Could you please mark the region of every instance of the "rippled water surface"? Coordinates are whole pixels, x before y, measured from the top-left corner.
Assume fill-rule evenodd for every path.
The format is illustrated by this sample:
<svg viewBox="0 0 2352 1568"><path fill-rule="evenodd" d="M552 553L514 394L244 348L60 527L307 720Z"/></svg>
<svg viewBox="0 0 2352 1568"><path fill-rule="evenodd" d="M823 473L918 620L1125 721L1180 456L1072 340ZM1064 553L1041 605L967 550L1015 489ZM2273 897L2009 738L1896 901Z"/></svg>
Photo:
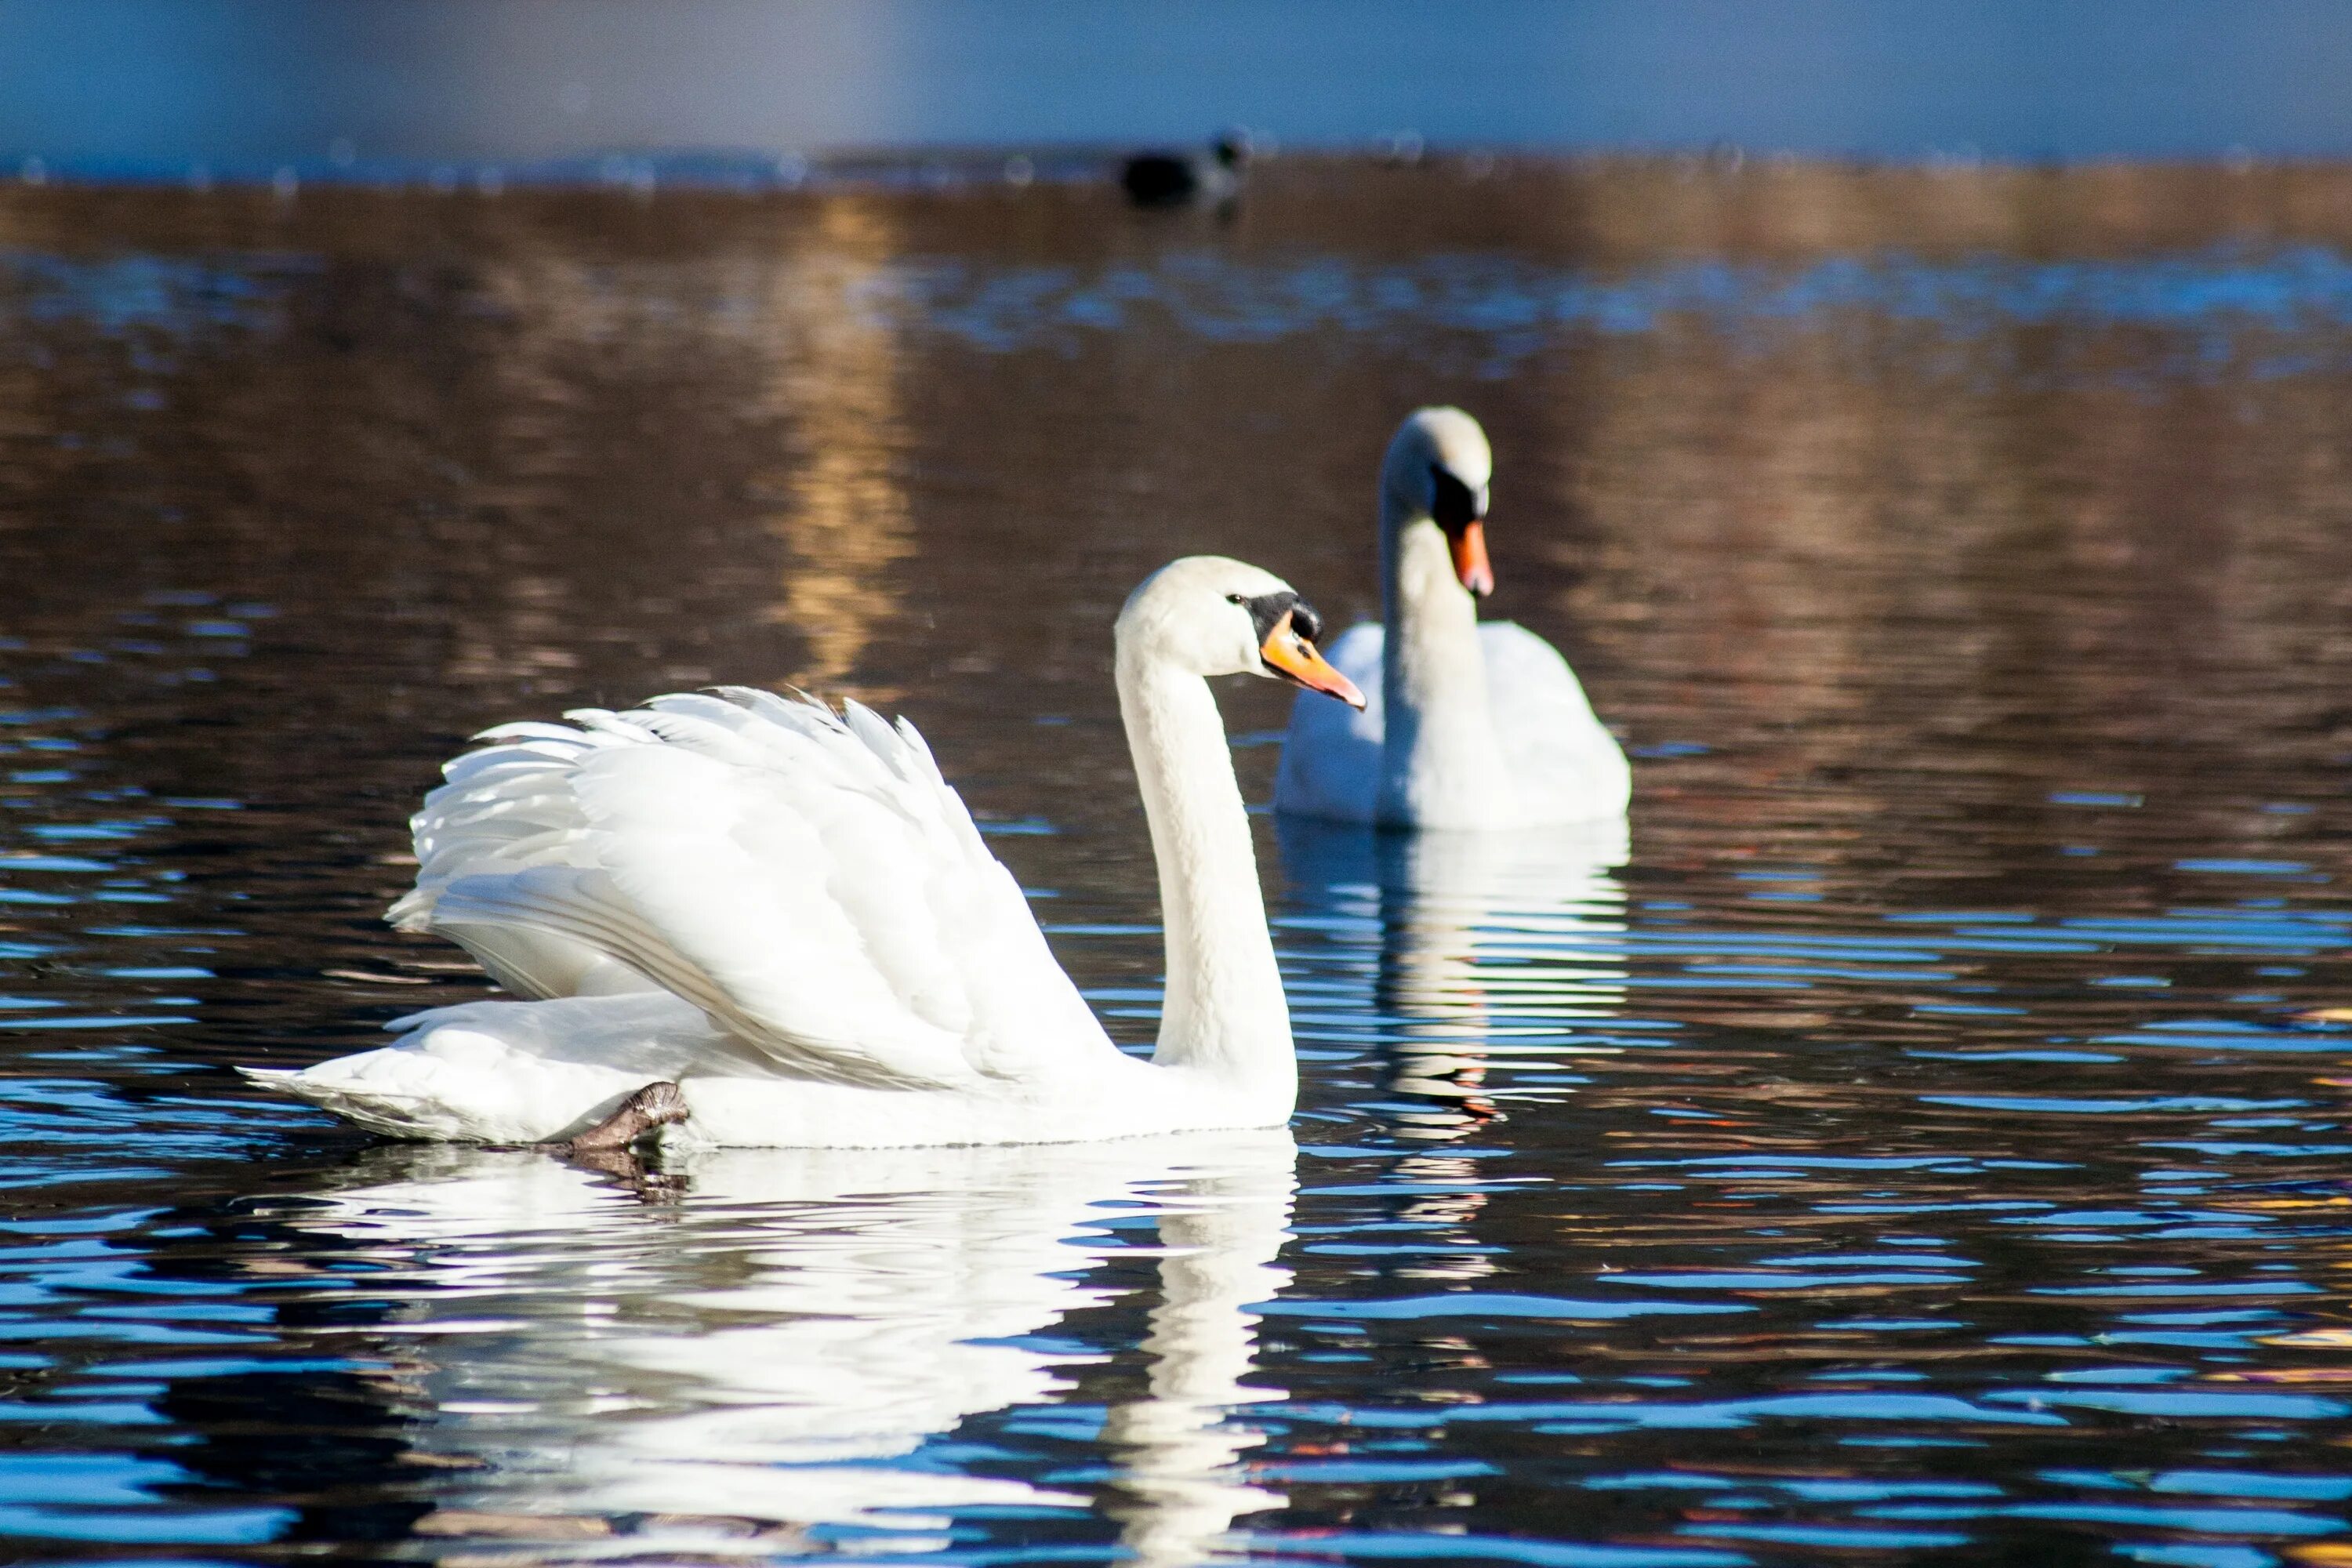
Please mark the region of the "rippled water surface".
<svg viewBox="0 0 2352 1568"><path fill-rule="evenodd" d="M1439 1559L1578 1568L1880 1561L2352 1563L2352 1060L2341 875L2352 742L2352 176L2338 169L1923 173L1647 165L1412 169L1277 163L1237 215L1146 221L1087 185L758 197L0 193L0 1523L12 1560L582 1562L852 1557L965 1562ZM1496 442L1495 609L1557 640L1637 759L1630 837L1409 841L1259 823L1307 1085L1294 1142L1274 1135L1042 1150L714 1156L624 1181L533 1153L390 1146L239 1085L230 1063L300 1064L372 1043L385 1018L484 993L460 952L378 922L408 875L404 815L475 728L717 679L798 683L901 709L921 724L1118 1037L1149 1040L1160 982L1150 862L1108 685L1108 624L1129 585L1169 555L1222 549L1284 572L1342 624L1375 604L1370 473L1399 414L1437 399L1474 408ZM1254 683L1224 694L1246 787L1266 795L1283 695Z"/></svg>

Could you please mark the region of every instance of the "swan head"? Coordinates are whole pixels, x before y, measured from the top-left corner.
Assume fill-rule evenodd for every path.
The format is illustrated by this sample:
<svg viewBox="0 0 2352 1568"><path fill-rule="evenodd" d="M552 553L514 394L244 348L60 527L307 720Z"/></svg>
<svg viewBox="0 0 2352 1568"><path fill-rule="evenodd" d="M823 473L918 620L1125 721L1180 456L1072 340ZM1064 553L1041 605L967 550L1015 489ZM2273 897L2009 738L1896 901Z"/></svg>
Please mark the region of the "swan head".
<svg viewBox="0 0 2352 1568"><path fill-rule="evenodd" d="M1362 708L1366 699L1352 682L1327 661L1316 646L1323 629L1320 616L1286 582L1259 568L1225 557L1196 556L1176 560L1150 575L1130 594L1116 623L1115 638L1122 661L1132 658L1167 665L1203 678L1245 673L1284 680Z"/></svg>
<svg viewBox="0 0 2352 1568"><path fill-rule="evenodd" d="M1382 469L1382 512L1393 534L1425 521L1433 522L1446 537L1457 578L1470 594L1490 594L1495 584L1483 534L1493 468L1492 451L1481 425L1467 413L1448 405L1419 408L1404 420L1388 447Z"/></svg>

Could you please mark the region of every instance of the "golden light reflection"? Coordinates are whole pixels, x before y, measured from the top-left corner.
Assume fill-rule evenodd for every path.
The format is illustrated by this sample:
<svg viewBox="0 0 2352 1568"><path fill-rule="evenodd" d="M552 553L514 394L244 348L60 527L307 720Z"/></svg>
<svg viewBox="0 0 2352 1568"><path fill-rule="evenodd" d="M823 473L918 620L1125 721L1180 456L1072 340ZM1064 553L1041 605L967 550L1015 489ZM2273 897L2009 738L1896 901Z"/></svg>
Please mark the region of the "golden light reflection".
<svg viewBox="0 0 2352 1568"><path fill-rule="evenodd" d="M898 697L898 688L858 682L856 672L878 627L899 610L888 569L915 552L908 499L896 469L908 437L899 389L901 351L893 327L857 307L857 297L898 251L898 222L892 209L875 202L847 196L821 204L803 251L767 276L767 409L795 432L796 452L759 492L785 498L765 524L784 545L791 560L767 618L789 625L804 638L808 654L791 682L812 691L882 701Z"/></svg>

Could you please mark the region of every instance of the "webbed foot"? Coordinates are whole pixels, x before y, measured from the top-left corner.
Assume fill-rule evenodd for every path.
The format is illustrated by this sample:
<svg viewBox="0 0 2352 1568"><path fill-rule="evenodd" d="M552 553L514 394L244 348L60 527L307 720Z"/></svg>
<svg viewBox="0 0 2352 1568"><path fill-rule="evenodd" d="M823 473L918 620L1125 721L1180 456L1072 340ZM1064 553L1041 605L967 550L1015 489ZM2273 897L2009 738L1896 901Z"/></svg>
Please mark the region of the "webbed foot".
<svg viewBox="0 0 2352 1568"><path fill-rule="evenodd" d="M688 1108L677 1083L664 1080L649 1084L624 1099L610 1115L597 1125L571 1139L552 1142L550 1146L564 1153L590 1154L604 1151L625 1151L660 1126L684 1121L689 1115Z"/></svg>

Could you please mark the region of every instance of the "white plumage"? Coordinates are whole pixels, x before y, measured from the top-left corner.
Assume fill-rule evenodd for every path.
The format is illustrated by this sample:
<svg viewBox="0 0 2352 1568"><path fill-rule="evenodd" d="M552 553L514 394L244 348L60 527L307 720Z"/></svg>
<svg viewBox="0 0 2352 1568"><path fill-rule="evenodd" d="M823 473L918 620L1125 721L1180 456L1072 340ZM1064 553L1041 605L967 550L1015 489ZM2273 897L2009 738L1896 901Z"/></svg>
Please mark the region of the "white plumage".
<svg viewBox="0 0 2352 1568"><path fill-rule="evenodd" d="M746 688L658 698L631 711L574 710L568 724L507 724L451 765L414 821L417 884L390 912L399 926L458 941L520 1002L481 1002L415 1016L393 1045L295 1072L251 1073L373 1130L408 1137L527 1142L576 1135L648 1083L677 1082L686 1097L686 1141L811 1147L1054 1142L1185 1130L1280 1125L1296 1098L1295 1061L1237 788L1205 675L1268 670L1249 602L1293 593L1269 574L1234 562L1198 557L1166 567L1137 591L1118 626L1120 688L1162 868L1171 953L1170 1026L1151 1064L1118 1051L1055 960L1018 885L994 857L911 724Z"/></svg>
<svg viewBox="0 0 2352 1568"><path fill-rule="evenodd" d="M1284 814L1393 826L1487 830L1595 822L1622 815L1630 795L1630 772L1621 747L1598 720L1568 662L1548 642L1513 622L1479 622L1467 576L1483 589L1488 576L1482 530L1493 459L1477 422L1455 408L1418 410L1399 430L1383 462L1381 512L1384 623L1361 623L1334 639L1328 656L1367 696L1360 713L1303 700L1295 705L1277 777L1276 805Z"/></svg>
<svg viewBox="0 0 2352 1568"><path fill-rule="evenodd" d="M404 929L437 931L470 947L511 991L558 995L529 973L503 972L497 933L517 927L614 960L698 1008L788 1072L824 1082L877 1089L949 1089L1041 1071L1108 1039L1050 955L1015 882L994 858L911 724L890 725L854 702L837 716L821 703L735 687L715 695L667 695L632 713L578 710L571 734L543 724L491 731L506 742L462 759L415 822L419 884L393 911Z"/></svg>
<svg viewBox="0 0 2352 1568"><path fill-rule="evenodd" d="M1514 803L1559 800L1559 816L1486 823L1488 827L1603 822L1622 812L1631 778L1620 747L1598 720L1573 670L1551 645L1516 623L1484 621L1475 630L1487 677L1487 698L1506 773L1514 785ZM1340 822L1369 823L1379 820L1384 741L1382 672L1384 629L1378 623L1360 623L1334 638L1327 653L1331 663L1363 690L1368 703L1363 710L1302 700L1294 708L1283 756L1277 800L1285 813Z"/></svg>

